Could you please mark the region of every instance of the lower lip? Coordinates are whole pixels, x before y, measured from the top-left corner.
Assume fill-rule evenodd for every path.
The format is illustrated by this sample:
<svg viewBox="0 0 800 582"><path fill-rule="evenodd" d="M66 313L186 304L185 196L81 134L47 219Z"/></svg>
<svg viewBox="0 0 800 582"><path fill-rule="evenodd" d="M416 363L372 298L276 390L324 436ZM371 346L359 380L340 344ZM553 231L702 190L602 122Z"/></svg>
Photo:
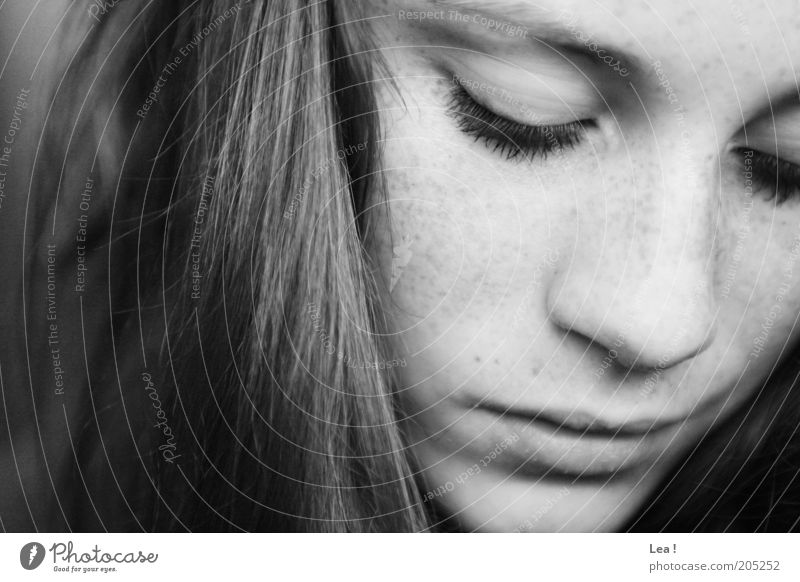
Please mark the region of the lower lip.
<svg viewBox="0 0 800 582"><path fill-rule="evenodd" d="M468 446L471 452L481 454L480 465L512 472L515 476L571 480L588 479L597 480L624 478L645 471L664 449L674 435L674 430L668 430L620 437L582 434L574 429L554 429L551 425L508 414L504 415L478 408L463 415L452 429L459 432L467 431L472 435L463 442L471 442Z"/></svg>

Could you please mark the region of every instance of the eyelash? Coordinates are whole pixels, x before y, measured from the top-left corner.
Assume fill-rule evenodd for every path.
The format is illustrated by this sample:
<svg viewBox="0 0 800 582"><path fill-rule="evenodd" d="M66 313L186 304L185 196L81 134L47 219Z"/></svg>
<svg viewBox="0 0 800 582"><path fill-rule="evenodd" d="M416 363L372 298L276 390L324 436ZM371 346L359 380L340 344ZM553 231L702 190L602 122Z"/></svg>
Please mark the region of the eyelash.
<svg viewBox="0 0 800 582"><path fill-rule="evenodd" d="M553 125L528 125L513 121L490 111L476 101L462 85L455 83L452 90L448 110L455 119L460 130L478 141L482 141L495 152L511 160L524 156L529 159L536 157L547 158L548 154L571 149L578 145L585 136L586 128L595 124L590 120L578 121Z"/></svg>
<svg viewBox="0 0 800 582"><path fill-rule="evenodd" d="M800 194L800 166L790 162L784 161L775 156L747 148L738 148L737 150L742 156L743 162L752 151L751 167L753 183L770 192L767 201L775 199L776 205L780 205L791 199L796 199ZM747 171L745 163L745 171Z"/></svg>
<svg viewBox="0 0 800 582"><path fill-rule="evenodd" d="M585 136L587 128L596 126L592 120L583 120L553 125L528 125L513 121L494 113L477 102L461 84L456 83L452 88L448 110L462 132L485 144L494 152L513 160L523 156L529 160L538 157L546 159L549 154L575 148ZM800 166L781 160L775 156L746 148L736 148L744 163L745 156L751 152L753 182L771 193L766 200L775 200L777 206L789 200L800 197Z"/></svg>

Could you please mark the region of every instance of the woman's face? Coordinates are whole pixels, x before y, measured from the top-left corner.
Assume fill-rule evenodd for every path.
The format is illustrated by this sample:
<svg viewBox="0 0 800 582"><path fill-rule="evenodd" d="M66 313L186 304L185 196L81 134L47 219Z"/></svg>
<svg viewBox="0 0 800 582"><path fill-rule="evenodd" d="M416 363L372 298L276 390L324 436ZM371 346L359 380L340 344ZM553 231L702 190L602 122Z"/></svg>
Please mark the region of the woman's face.
<svg viewBox="0 0 800 582"><path fill-rule="evenodd" d="M800 299L800 146L800 104L795 71L800 70L800 12L791 0L752 5L738 0L657 3L610 0L439 0L389 0L369 6L378 42L398 90L379 84L389 219L379 212L385 201L376 196L372 212L381 225L370 246L384 272L392 340L398 353L398 395L426 484L424 498L457 515L466 528L492 530L614 530L632 515L676 462L756 391L796 338Z"/></svg>

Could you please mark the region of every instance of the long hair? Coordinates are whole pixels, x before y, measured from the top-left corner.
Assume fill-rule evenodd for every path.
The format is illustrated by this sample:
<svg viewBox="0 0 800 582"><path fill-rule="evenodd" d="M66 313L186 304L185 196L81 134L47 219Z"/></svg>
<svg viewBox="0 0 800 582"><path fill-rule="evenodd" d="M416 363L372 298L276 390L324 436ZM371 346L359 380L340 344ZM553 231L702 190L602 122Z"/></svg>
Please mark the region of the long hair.
<svg viewBox="0 0 800 582"><path fill-rule="evenodd" d="M178 480L187 466L194 491L180 496L192 506L208 506L209 512L186 511L191 527L323 531L419 530L425 523L395 414L389 379L377 366L350 366L350 362L376 363L389 357L380 343L375 310L377 288L363 248L360 209L364 193L380 186L374 175L380 141L368 86L374 50L352 44L365 33L355 7L343 4L337 16L329 2L240 2L221 0L206 3L199 12L198 25L238 9L225 34L209 34L197 51L197 82L185 101L184 150L188 153L180 184L185 204L170 209L176 220L192 216L191 237L176 237L173 256L182 257L184 280L164 302L174 307L166 349L175 380L175 412L186 457L167 478Z"/></svg>
<svg viewBox="0 0 800 582"><path fill-rule="evenodd" d="M117 261L131 272L112 300L115 326L128 332L115 337L115 358L127 355L140 398L143 380L158 417L146 406L135 449L148 460L127 470L145 475L138 506L152 513L134 510L139 527L164 530L253 531L423 531L437 526L419 497L415 465L399 426L391 373L376 364L393 358L384 336L378 277L364 249L371 226L365 210L368 199L383 194L380 173L381 138L374 86L384 76L368 25L355 2L326 0L175 0L160 2L129 0L107 11L67 69L80 88L60 95L66 115L51 129L51 160L69 160L76 127L93 143L93 171L104 188L123 188L135 202L126 212L115 211ZM751 402L684 459L625 529L646 531L711 529L797 530L798 398L792 359L779 380L770 380ZM85 179L85 167L67 163L56 188Z"/></svg>

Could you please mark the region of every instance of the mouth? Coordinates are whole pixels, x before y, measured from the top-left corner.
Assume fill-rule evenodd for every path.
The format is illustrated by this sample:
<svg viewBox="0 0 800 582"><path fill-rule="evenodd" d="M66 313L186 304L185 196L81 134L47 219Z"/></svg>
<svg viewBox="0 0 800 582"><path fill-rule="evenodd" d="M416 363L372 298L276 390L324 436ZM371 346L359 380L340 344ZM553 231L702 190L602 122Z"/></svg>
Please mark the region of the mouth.
<svg viewBox="0 0 800 582"><path fill-rule="evenodd" d="M563 414L551 412L509 409L499 404L483 402L470 408L453 427L455 437L469 442L470 455L481 455L484 465L517 477L569 482L606 481L630 478L652 469L657 461L663 460L664 454L682 421L660 421L640 420L622 423L609 422L586 414L576 413ZM499 448L497 443L508 443Z"/></svg>
<svg viewBox="0 0 800 582"><path fill-rule="evenodd" d="M491 402L483 402L475 407L509 418L548 426L551 430L574 434L585 438L598 437L609 439L640 438L657 434L673 428L685 419L677 421L669 420L645 419L620 423L613 423L582 412L555 413L548 411L515 409Z"/></svg>

